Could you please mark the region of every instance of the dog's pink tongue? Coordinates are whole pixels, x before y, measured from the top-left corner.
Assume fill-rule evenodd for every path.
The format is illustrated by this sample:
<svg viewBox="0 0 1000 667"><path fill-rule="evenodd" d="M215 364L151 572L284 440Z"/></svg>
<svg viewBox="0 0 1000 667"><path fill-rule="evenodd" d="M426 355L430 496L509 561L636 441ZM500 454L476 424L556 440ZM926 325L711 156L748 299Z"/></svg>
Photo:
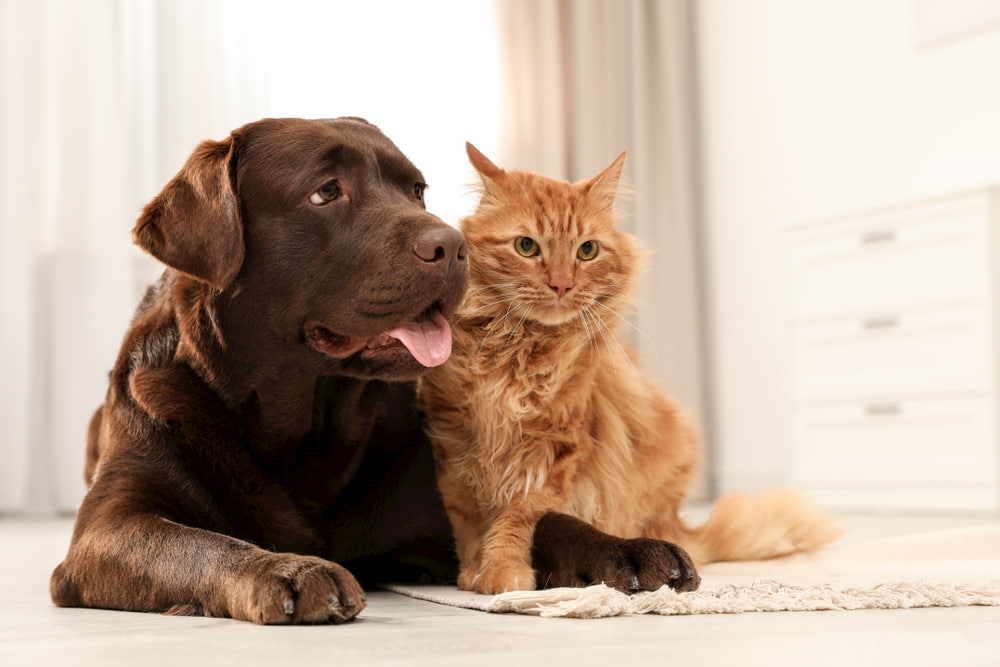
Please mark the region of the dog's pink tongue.
<svg viewBox="0 0 1000 667"><path fill-rule="evenodd" d="M445 362L451 354L452 342L452 336L449 324L440 312L434 311L429 316L416 319L401 326L385 332L389 336L398 340L405 346L419 363L426 367L435 367Z"/></svg>

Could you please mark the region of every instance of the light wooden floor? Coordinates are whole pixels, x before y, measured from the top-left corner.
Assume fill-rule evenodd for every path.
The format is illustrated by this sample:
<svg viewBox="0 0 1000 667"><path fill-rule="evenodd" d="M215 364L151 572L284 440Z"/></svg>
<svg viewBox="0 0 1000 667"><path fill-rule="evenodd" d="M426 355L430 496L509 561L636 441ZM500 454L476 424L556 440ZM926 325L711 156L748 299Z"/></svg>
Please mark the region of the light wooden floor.
<svg viewBox="0 0 1000 667"><path fill-rule="evenodd" d="M223 619L194 618L52 607L47 590L49 572L64 554L72 525L66 520L0 520L0 666L43 665L127 665L187 667L203 664L248 666L305 664L330 665L502 665L515 667L575 665L669 665L673 667L717 666L920 665L1000 665L1000 607L839 612L811 612L675 617L636 616L591 620L554 619L481 613L422 602L384 592L369 593L369 607L357 621L343 626L265 627ZM854 517L846 540L971 524L982 520L881 517Z"/></svg>

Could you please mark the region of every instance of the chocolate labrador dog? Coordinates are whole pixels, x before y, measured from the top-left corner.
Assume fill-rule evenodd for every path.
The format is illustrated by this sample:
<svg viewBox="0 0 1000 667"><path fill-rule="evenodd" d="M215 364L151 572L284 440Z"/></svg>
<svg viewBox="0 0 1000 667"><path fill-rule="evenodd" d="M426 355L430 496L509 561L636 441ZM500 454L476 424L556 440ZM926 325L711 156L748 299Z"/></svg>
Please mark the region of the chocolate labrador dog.
<svg viewBox="0 0 1000 667"><path fill-rule="evenodd" d="M108 395L89 426L86 474L90 487L81 505L68 555L51 576L51 597L57 605L232 617L262 623L341 622L355 617L366 605L360 580L455 580L457 565L449 525L435 485L433 463L420 415L414 407L414 380L423 368L443 363L451 353L448 320L466 289L466 244L461 234L424 210L424 177L376 127L356 117L331 120L270 119L248 124L221 141L203 141L178 174L144 210L133 231L134 241L169 267L140 304L111 374ZM540 580L554 585L606 580L655 587L667 580L659 551L609 537L569 517L552 514L540 521L535 539Z"/></svg>

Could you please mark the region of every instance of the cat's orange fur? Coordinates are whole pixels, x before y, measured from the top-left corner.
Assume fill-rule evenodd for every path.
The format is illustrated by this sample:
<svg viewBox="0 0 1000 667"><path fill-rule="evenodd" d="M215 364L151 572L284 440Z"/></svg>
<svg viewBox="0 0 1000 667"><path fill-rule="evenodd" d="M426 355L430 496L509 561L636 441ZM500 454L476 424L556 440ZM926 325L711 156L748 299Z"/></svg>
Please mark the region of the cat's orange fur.
<svg viewBox="0 0 1000 667"><path fill-rule="evenodd" d="M441 492L455 533L460 563L459 588L487 593L536 587L531 564L531 538L536 521L550 509L571 514L617 537L651 537L680 544L698 564L720 560L766 558L817 547L836 536L828 521L792 492L764 495L753 503L735 495L721 499L705 526L689 529L677 515L700 459L696 430L676 405L638 368L633 353L616 337L638 268L634 238L617 229L613 208L625 154L594 178L572 184L528 172L505 172L468 144L469 157L485 184L478 210L461 222L469 244L470 290L455 327L451 361L423 375L419 393L428 416ZM516 239L531 238L540 254L525 257L515 249ZM586 242L596 243L597 256L583 260L578 253Z"/></svg>

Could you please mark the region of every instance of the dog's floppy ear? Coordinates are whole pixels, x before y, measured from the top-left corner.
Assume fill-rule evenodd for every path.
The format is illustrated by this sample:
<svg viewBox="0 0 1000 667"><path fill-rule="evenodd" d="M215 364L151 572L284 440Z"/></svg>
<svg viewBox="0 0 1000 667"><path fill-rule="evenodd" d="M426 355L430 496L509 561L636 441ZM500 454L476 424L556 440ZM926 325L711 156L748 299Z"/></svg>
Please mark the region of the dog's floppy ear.
<svg viewBox="0 0 1000 667"><path fill-rule="evenodd" d="M167 265L205 282L222 291L230 285L242 266L244 255L243 226L238 195L235 187L237 161L239 149L239 136L235 133L223 141L204 141L194 151L183 168L144 209L132 232L136 244Z"/></svg>

